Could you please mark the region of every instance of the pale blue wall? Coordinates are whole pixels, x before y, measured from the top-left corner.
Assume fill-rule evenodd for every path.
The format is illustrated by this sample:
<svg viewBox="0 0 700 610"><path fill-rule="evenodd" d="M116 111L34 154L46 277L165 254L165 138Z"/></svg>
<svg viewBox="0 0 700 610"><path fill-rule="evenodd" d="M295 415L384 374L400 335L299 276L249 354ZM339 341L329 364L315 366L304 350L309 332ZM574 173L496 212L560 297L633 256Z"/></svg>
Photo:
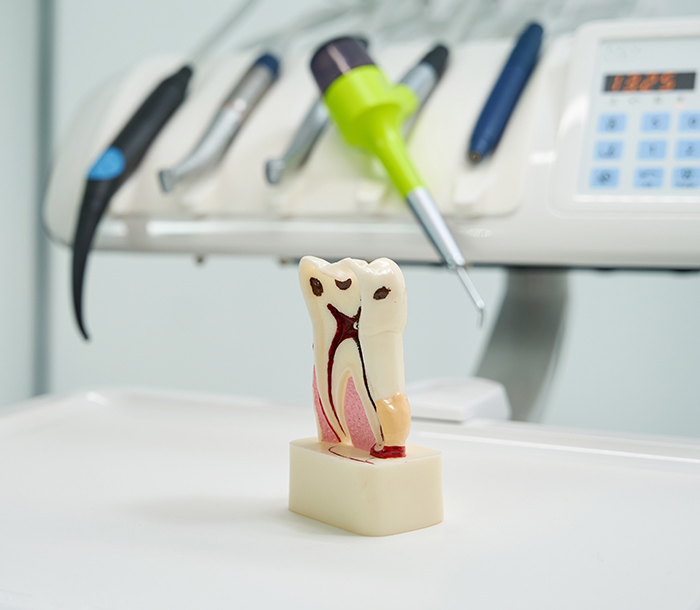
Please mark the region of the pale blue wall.
<svg viewBox="0 0 700 610"><path fill-rule="evenodd" d="M35 358L34 343L36 283L37 222L37 207L39 190L37 170L38 68L39 64L38 33L39 22L38 1L2 0L0 5L0 81L2 88L0 95L0 406L29 397L33 393Z"/></svg>

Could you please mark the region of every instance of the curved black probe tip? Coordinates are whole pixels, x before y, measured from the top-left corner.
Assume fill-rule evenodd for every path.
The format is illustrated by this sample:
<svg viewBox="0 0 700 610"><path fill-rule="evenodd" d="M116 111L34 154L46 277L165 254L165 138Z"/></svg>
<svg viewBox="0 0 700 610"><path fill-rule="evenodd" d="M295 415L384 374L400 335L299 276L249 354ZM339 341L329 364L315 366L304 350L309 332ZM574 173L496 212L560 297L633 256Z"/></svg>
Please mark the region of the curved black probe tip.
<svg viewBox="0 0 700 610"><path fill-rule="evenodd" d="M73 301L75 316L79 329L85 340L90 340L84 325L82 313L82 300L83 280L91 239L87 241L80 240L84 242L79 246L77 240L74 244L72 266L72 283Z"/></svg>
<svg viewBox="0 0 700 610"><path fill-rule="evenodd" d="M88 180L75 234L73 245L72 274L72 282L73 302L76 320L83 337L88 341L89 337L85 328L82 310L82 298L84 279L88 257L97 228L111 198L120 185L121 181L113 180L98 181Z"/></svg>

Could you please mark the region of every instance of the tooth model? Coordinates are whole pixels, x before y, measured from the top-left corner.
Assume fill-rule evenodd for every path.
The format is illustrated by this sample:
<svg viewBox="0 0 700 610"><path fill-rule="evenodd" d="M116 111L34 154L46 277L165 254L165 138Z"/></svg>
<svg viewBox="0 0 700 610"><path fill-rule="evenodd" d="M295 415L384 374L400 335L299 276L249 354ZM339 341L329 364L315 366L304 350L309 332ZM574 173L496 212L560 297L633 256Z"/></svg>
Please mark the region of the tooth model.
<svg viewBox="0 0 700 610"><path fill-rule="evenodd" d="M290 510L353 532L368 535L388 535L430 526L442 521L441 455L437 451L406 444L410 428L410 407L405 393L402 336L407 317L406 290L402 273L396 263L383 257L370 263L348 258L332 264L319 258L307 256L299 264L300 283L313 326L314 361L313 390L318 437L291 442L290 451Z"/></svg>

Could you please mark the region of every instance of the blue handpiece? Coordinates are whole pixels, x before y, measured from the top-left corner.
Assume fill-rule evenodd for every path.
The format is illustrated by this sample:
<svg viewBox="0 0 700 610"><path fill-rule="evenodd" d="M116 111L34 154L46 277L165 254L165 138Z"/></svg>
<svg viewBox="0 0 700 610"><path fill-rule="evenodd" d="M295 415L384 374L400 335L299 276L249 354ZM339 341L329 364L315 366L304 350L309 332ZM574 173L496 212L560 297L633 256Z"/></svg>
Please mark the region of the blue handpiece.
<svg viewBox="0 0 700 610"><path fill-rule="evenodd" d="M533 22L527 26L521 34L483 108L475 127L469 144L468 159L477 164L495 148L509 120L513 110L537 62L543 35L543 28L538 24Z"/></svg>

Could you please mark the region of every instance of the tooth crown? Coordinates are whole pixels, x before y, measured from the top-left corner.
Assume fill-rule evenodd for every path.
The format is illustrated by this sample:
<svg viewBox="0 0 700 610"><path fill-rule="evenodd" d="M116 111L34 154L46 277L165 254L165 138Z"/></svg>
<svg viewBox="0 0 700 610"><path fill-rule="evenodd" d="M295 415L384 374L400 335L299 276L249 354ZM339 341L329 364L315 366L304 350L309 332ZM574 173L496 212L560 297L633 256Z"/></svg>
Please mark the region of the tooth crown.
<svg viewBox="0 0 700 610"><path fill-rule="evenodd" d="M348 259L331 264L324 260L316 257L308 256L301 259L299 267L299 276L308 310L326 310L327 303L331 302L342 311L356 313L360 298L360 288L354 273L345 263ZM318 283L311 284L312 279L316 279ZM350 285L346 284L350 279Z"/></svg>
<svg viewBox="0 0 700 610"><path fill-rule="evenodd" d="M318 404L317 409L320 440L353 444L359 447L358 438L374 438L374 446L362 446L378 457L396 457L405 454L404 446L410 424L410 412L404 392L403 343L402 334L405 327L407 314L405 282L397 264L384 257L371 263L347 258L332 264L320 258L308 256L302 259L299 266L300 282L313 327L315 372ZM359 403L364 411L362 418L371 431L371 437L357 430L358 414L349 412Z"/></svg>
<svg viewBox="0 0 700 610"><path fill-rule="evenodd" d="M360 330L361 335L368 336L385 332L404 333L407 319L407 310L406 289L404 280L401 270L395 262L386 258L380 258L370 263L361 260L349 259L343 260L358 278L360 287L360 298L363 309Z"/></svg>

